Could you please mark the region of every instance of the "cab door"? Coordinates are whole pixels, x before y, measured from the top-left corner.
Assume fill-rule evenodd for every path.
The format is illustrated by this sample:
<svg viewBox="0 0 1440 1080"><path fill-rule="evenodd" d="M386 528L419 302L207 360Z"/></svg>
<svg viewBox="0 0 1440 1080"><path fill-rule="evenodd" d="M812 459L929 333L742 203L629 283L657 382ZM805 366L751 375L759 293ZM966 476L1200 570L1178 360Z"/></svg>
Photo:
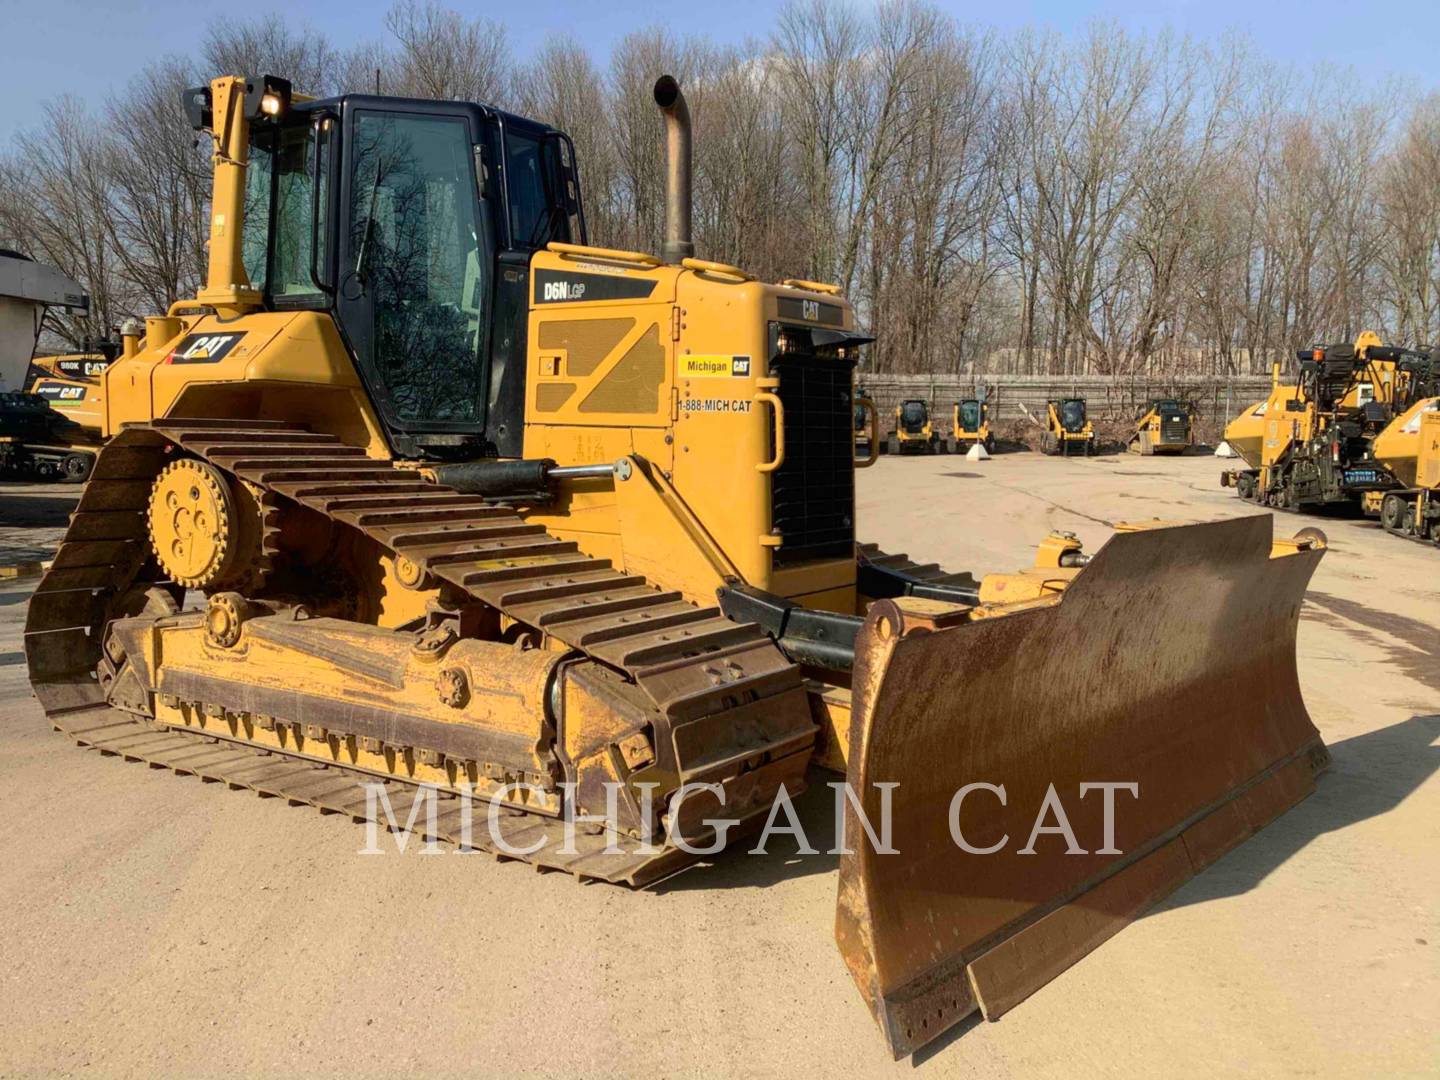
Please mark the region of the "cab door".
<svg viewBox="0 0 1440 1080"><path fill-rule="evenodd" d="M495 252L493 216L481 182L484 113L477 107L461 103L390 102L364 97L348 99L344 121L336 298L337 312L372 399L398 451L405 453L428 442L455 442L455 435L483 436L487 419L488 363Z"/></svg>

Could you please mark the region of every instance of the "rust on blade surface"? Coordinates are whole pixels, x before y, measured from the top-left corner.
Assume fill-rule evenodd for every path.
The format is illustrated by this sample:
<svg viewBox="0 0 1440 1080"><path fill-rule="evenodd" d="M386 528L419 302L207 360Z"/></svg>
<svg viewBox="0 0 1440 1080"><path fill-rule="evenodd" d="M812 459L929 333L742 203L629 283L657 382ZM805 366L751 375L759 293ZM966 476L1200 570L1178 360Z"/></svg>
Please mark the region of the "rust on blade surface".
<svg viewBox="0 0 1440 1080"><path fill-rule="evenodd" d="M1055 603L935 630L898 600L873 604L857 643L849 778L871 823L881 821L882 784L892 783L893 854L875 853L855 819L846 822L856 853L842 856L836 934L843 956L896 1057L911 1053L978 1008L991 1020L1049 981L1223 853L1309 793L1329 758L1301 701L1294 642L1303 593L1323 551L1323 541L1271 553L1271 518L1267 514L1222 522L1117 533ZM1042 832L1023 855L1051 786L1083 854L1070 854L1066 836ZM1117 789L1113 796L1114 854L1104 852L1106 792L1080 784L1137 783L1138 797ZM972 782L1003 786L1006 794L975 788L961 801L954 820L965 843L991 854L967 853L952 833L951 803L958 791Z"/></svg>

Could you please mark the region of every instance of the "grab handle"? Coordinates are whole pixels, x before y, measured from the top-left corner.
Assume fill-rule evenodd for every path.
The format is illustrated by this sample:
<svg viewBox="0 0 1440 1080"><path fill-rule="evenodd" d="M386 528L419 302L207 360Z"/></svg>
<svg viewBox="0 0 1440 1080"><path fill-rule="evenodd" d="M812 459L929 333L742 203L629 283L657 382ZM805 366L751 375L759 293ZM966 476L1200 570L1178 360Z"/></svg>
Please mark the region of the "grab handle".
<svg viewBox="0 0 1440 1080"><path fill-rule="evenodd" d="M769 391L760 391L752 399L758 404L769 404L774 411L774 456L771 461L757 464L756 469L762 473L772 473L783 465L785 457L784 412L783 403L777 395Z"/></svg>

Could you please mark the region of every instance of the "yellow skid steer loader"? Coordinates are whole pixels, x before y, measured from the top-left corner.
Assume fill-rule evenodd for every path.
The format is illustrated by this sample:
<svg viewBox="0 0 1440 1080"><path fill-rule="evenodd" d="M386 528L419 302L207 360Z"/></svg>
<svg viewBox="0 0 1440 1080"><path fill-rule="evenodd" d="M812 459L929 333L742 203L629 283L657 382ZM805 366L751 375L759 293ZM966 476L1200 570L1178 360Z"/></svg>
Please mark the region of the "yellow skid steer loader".
<svg viewBox="0 0 1440 1080"><path fill-rule="evenodd" d="M1046 427L1041 436L1040 446L1041 452L1050 455L1070 456L1073 451L1088 457L1094 445L1095 435L1093 424L1088 418L1086 400L1079 398L1067 398L1048 401Z"/></svg>
<svg viewBox="0 0 1440 1080"><path fill-rule="evenodd" d="M1175 399L1152 399L1137 422L1135 429L1127 440L1127 450L1145 456L1160 454L1183 454L1193 443L1192 421L1190 406Z"/></svg>
<svg viewBox="0 0 1440 1080"><path fill-rule="evenodd" d="M571 142L560 132L477 104L357 96L304 100L283 79L225 77L187 93L184 107L216 151L208 279L197 296L147 320L144 338L102 373L105 445L53 564L31 600L24 640L32 685L50 723L84 746L363 818L380 794L440 801L430 833L587 878L642 886L695 862L697 848L759 828L815 765L845 772L848 788L837 919L839 947L892 1052L907 1055L977 1009L996 1017L1310 790L1327 754L1301 700L1294 651L1301 597L1325 547L1318 533L1273 542L1269 517L1123 528L1090 557L1067 535L1046 537L1031 570L971 577L856 544L853 372L864 338L837 288L809 281L762 282L741 268L695 258L690 240L690 128L684 97L669 76L654 85L668 140L666 238L661 256L588 245ZM1074 839L1032 827L1065 811ZM472 796L498 812L466 830Z"/></svg>

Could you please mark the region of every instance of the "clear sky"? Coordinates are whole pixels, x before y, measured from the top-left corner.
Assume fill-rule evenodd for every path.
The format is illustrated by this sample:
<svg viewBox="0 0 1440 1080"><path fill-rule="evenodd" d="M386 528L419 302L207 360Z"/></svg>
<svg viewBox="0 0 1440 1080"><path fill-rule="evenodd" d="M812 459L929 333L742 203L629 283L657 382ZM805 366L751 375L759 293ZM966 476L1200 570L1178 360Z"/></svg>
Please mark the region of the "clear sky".
<svg viewBox="0 0 1440 1080"><path fill-rule="evenodd" d="M938 0L938 4L964 22L1010 29L1030 24L1072 31L1094 18L1112 19L1134 30L1169 29L1209 39L1231 29L1248 33L1262 54L1281 64L1351 66L1427 90L1440 88L1440 0L1037 0L1006 0L984 3ZM195 52L207 23L225 10L265 11L267 4L239 8L168 0L0 0L0 141L28 123L43 102L66 91L94 103L121 85L152 55ZM562 0L501 4L448 0L447 7L504 21L520 56L555 31L571 32L601 57L620 36L636 28L664 23L679 33L703 33L725 42L768 33L777 3L761 0L661 3L650 0ZM290 18L321 28L341 47L382 36L382 17L391 0L291 0Z"/></svg>

